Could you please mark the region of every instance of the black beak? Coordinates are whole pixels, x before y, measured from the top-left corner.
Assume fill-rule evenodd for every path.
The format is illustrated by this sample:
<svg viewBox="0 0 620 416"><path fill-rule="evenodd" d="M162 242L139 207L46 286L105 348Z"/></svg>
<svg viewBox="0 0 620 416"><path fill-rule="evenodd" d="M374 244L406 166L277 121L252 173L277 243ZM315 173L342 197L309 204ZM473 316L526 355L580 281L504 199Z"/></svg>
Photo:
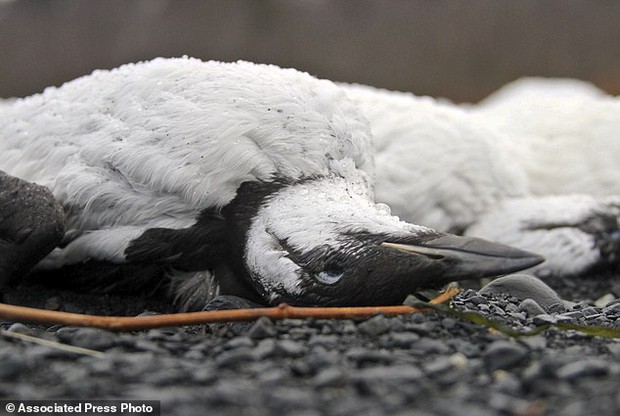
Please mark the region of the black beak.
<svg viewBox="0 0 620 416"><path fill-rule="evenodd" d="M412 254L425 256L431 260L443 263L447 266L441 276L441 280L445 282L496 276L512 273L540 264L545 260L542 256L501 244L492 242L477 238L455 236L446 234L432 240L426 241L421 244L410 244L383 242L382 246Z"/></svg>

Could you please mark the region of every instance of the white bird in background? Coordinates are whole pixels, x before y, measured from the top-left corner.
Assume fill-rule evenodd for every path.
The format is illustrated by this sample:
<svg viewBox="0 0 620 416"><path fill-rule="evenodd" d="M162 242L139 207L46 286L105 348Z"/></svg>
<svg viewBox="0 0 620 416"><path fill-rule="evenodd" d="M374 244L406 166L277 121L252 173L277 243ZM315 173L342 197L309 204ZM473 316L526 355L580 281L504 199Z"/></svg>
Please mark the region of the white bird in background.
<svg viewBox="0 0 620 416"><path fill-rule="evenodd" d="M428 228L400 221L374 200L372 191L373 153L369 126L340 88L334 84L294 70L242 62L228 64L187 59L157 59L150 62L123 66L111 71L100 71L3 107L0 113L0 168L9 174L0 174L0 258L17 258L21 268L0 267L0 277L7 281L18 277L40 257L33 256L33 246L47 245L62 236L57 207L45 192L23 180L47 187L66 212L64 239L37 267L54 268L92 263L140 266L172 276L176 290L186 307L200 307L214 293L235 295L268 304L345 305L399 303L416 288L441 285L453 280L505 274L542 262L540 256L482 240L439 233ZM51 220L42 224L31 220L42 212Z"/></svg>
<svg viewBox="0 0 620 416"><path fill-rule="evenodd" d="M508 84L471 108L471 113L475 119L504 133L514 144L514 149L529 179L529 190L534 195L546 195L579 193L597 196L620 195L620 169L618 163L620 155L620 99L608 95L590 83L572 79L524 78Z"/></svg>
<svg viewBox="0 0 620 416"><path fill-rule="evenodd" d="M618 220L620 211L620 172L616 161L620 156L620 109L618 99L608 96L589 84L577 80L526 79L507 86L477 106L456 106L447 101L355 85L341 85L369 120L376 145L376 200L390 204L393 213L408 221L426 224L436 229L452 231L494 240L539 253L547 260L533 270L539 275L578 275L600 266L617 264L620 247Z"/></svg>

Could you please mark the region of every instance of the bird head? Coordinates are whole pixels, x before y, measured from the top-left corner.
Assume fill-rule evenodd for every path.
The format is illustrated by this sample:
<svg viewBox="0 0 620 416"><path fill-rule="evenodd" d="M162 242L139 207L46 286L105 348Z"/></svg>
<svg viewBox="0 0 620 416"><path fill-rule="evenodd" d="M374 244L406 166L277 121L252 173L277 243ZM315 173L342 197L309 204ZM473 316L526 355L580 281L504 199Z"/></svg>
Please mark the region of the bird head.
<svg viewBox="0 0 620 416"><path fill-rule="evenodd" d="M532 266L544 260L538 255L475 238L469 238L440 233L425 227L404 222L391 215L386 205L372 203L370 188L363 178L347 179L336 175L320 178L311 178L294 184L249 182L242 184L234 201L225 209L224 214L234 229L232 237L238 244L236 257L243 258L242 270L260 297L270 304L285 302L290 304L331 306L394 304L401 303L408 294L420 288L437 287L452 281L506 274Z"/></svg>

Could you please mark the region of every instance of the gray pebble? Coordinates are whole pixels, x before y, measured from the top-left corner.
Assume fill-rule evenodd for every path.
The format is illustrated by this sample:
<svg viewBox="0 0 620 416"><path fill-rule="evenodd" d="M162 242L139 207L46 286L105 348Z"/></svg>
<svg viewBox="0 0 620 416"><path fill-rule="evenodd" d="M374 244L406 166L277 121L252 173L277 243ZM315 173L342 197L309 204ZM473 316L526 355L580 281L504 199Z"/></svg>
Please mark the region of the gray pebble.
<svg viewBox="0 0 620 416"><path fill-rule="evenodd" d="M276 343L274 339L268 338L267 339L263 339L259 341L258 345L254 348L253 353L258 359L262 359L275 356L277 355L276 350Z"/></svg>
<svg viewBox="0 0 620 416"><path fill-rule="evenodd" d="M557 303L552 305L547 308L547 313L552 314L560 314L564 313L568 310L567 309L564 303Z"/></svg>
<svg viewBox="0 0 620 416"><path fill-rule="evenodd" d="M64 341L76 346L84 348L102 351L114 347L119 342L119 338L117 334L102 329L94 328L75 328L67 327L56 332L56 336L62 341Z"/></svg>
<svg viewBox="0 0 620 416"><path fill-rule="evenodd" d="M238 365L253 361L257 358L256 357L253 350L246 348L239 348L223 352L217 356L215 360L215 364L219 367L229 367Z"/></svg>
<svg viewBox="0 0 620 416"><path fill-rule="evenodd" d="M493 387L498 390L502 392L514 395L518 394L521 390L522 386L521 382L517 376L509 372L498 370L493 374L494 380Z"/></svg>
<svg viewBox="0 0 620 416"><path fill-rule="evenodd" d="M23 324L19 323L13 323L7 330L7 332L14 333L16 333L28 335L34 335L35 331Z"/></svg>
<svg viewBox="0 0 620 416"><path fill-rule="evenodd" d="M419 355L425 355L433 353L446 354L451 352L451 348L443 341L433 339L425 338L421 338L420 340L412 345L409 351L414 354Z"/></svg>
<svg viewBox="0 0 620 416"><path fill-rule="evenodd" d="M295 415L303 415L303 409L313 408L317 399L315 393L311 390L304 390L292 387L279 387L269 391L268 400L273 403L274 407L283 410L288 409L293 410Z"/></svg>
<svg viewBox="0 0 620 416"><path fill-rule="evenodd" d="M246 348L250 348L254 346L255 342L254 340L247 336L240 336L233 338L224 344L224 349Z"/></svg>
<svg viewBox="0 0 620 416"><path fill-rule="evenodd" d="M407 348L409 347L420 339L420 335L416 333L412 332L396 332L390 334L391 343L394 347L401 348Z"/></svg>
<svg viewBox="0 0 620 416"><path fill-rule="evenodd" d="M29 359L22 355L11 349L0 351L0 380L14 382L16 377L18 377L20 373L29 367Z"/></svg>
<svg viewBox="0 0 620 416"><path fill-rule="evenodd" d="M311 346L319 345L327 347L333 347L338 345L339 341L339 337L335 335L312 335L308 341L308 344Z"/></svg>
<svg viewBox="0 0 620 416"><path fill-rule="evenodd" d="M617 343L607 345L607 348L611 354L615 357L616 360L620 361L620 343L617 342Z"/></svg>
<svg viewBox="0 0 620 416"><path fill-rule="evenodd" d="M453 364L451 358L446 356L442 356L435 359L423 365L424 372L429 375L432 376L445 373L453 368Z"/></svg>
<svg viewBox="0 0 620 416"><path fill-rule="evenodd" d="M533 276L522 274L513 274L496 279L491 282L480 290L480 294L496 294L503 293L508 294L522 301L529 298L533 300L545 310L551 306L558 303L563 303L563 301L556 292L541 280Z"/></svg>
<svg viewBox="0 0 620 416"><path fill-rule="evenodd" d="M400 366L380 366L362 369L352 373L351 377L353 380L377 383L390 382L408 382L420 380L424 377L424 374L418 366L404 365Z"/></svg>
<svg viewBox="0 0 620 416"><path fill-rule="evenodd" d="M457 352L461 353L468 358L472 358L479 357L481 352L481 346L468 341L456 338L456 339L449 340L445 343Z"/></svg>
<svg viewBox="0 0 620 416"><path fill-rule="evenodd" d="M545 314L546 312L537 302L532 299L528 298L522 301L518 306L518 310L526 313L529 317Z"/></svg>
<svg viewBox="0 0 620 416"><path fill-rule="evenodd" d="M270 337L274 337L277 333L276 329L273 323L269 318L265 317L261 317L256 321L248 331L246 335L250 338L255 339L261 339Z"/></svg>
<svg viewBox="0 0 620 416"><path fill-rule="evenodd" d="M340 384L344 380L345 376L341 370L337 368L327 368L322 370L312 379L312 383L315 387L320 388L328 386L334 386Z"/></svg>
<svg viewBox="0 0 620 416"><path fill-rule="evenodd" d="M277 342L277 350L278 354L285 357L289 357L293 358L301 356L306 352L306 348L300 343L288 340L281 340Z"/></svg>
<svg viewBox="0 0 620 416"><path fill-rule="evenodd" d="M379 363L386 364L391 362L394 360L393 355L384 350L372 350L364 348L352 348L344 354L346 358L355 362L359 365L370 363Z"/></svg>
<svg viewBox="0 0 620 416"><path fill-rule="evenodd" d="M558 378L569 380L587 376L598 376L607 375L609 371L609 363L599 359L585 359L566 364L557 370L556 374Z"/></svg>
<svg viewBox="0 0 620 416"><path fill-rule="evenodd" d="M533 318L532 322L536 325L541 325L554 324L558 322L558 320L556 316L551 315L543 313L544 314L539 314L533 317Z"/></svg>
<svg viewBox="0 0 620 416"><path fill-rule="evenodd" d="M358 325L358 329L360 332L369 336L377 336L387 332L390 328L390 324L388 319L382 315L377 315L363 322Z"/></svg>
<svg viewBox="0 0 620 416"><path fill-rule="evenodd" d="M544 335L538 335L534 336L524 337L520 339L520 342L526 345L532 350L544 350L547 346L547 340Z"/></svg>
<svg viewBox="0 0 620 416"><path fill-rule="evenodd" d="M529 350L525 347L517 343L503 340L498 340L489 345L483 353L482 357L486 368L491 372L501 369L508 369L520 363L529 356Z"/></svg>
<svg viewBox="0 0 620 416"><path fill-rule="evenodd" d="M592 307L586 307L581 311L586 318L601 316L601 312L599 309Z"/></svg>

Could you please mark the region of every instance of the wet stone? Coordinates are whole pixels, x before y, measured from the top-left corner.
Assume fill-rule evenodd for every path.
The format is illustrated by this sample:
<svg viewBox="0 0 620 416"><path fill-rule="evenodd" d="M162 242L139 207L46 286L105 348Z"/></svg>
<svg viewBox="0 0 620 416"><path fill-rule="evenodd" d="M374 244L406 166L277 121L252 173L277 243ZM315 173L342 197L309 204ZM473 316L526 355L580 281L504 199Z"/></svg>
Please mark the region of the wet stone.
<svg viewBox="0 0 620 416"><path fill-rule="evenodd" d="M535 316L545 314L546 312L537 302L529 298L522 301L518 306L518 310L524 312L529 316Z"/></svg>

